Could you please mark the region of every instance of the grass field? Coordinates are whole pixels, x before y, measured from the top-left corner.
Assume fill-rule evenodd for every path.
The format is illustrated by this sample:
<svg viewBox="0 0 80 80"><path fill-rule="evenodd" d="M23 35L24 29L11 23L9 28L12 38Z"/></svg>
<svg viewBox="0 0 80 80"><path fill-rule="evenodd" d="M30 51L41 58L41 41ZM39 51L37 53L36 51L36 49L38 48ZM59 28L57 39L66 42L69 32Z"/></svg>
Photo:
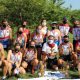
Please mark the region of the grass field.
<svg viewBox="0 0 80 80"><path fill-rule="evenodd" d="M30 78L34 78L38 77L38 72L36 72L33 76L32 74L28 72L29 73L24 74L26 75L21 75L20 73L19 78L26 79ZM79 78L78 75L79 77L78 72L79 71L75 70L71 71L73 70L69 70L69 73L70 79L76 79L74 78L78 79ZM13 76L6 79L7 80L16 80L19 79ZM0 72L0 76L2 76L2 72ZM0 80L1 80L1 79L0 78Z"/></svg>

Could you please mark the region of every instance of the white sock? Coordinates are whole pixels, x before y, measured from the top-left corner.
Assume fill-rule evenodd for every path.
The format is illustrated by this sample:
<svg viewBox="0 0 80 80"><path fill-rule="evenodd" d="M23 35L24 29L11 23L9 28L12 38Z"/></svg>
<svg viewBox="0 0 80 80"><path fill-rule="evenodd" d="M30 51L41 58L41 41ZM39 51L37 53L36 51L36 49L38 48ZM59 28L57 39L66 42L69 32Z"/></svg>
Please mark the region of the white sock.
<svg viewBox="0 0 80 80"><path fill-rule="evenodd" d="M3 76L2 79L5 79L6 77L7 76Z"/></svg>
<svg viewBox="0 0 80 80"><path fill-rule="evenodd" d="M14 74L19 74L19 69L15 69Z"/></svg>

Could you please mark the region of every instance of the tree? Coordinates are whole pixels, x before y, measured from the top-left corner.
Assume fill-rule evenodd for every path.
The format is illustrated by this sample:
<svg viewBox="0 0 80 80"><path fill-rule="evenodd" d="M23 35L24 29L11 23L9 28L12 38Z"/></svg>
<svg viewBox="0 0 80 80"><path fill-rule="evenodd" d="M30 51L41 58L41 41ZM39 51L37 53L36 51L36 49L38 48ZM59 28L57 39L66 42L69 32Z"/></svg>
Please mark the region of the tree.
<svg viewBox="0 0 80 80"><path fill-rule="evenodd" d="M50 21L54 21L55 20L59 21L63 18L62 17L67 15L69 19L70 16L75 14L76 18L78 14L78 16L80 16L79 12L80 12L79 10L76 11L75 9L73 12L73 10L65 8L62 8L62 6L64 3L64 1L62 0L0 0L0 13L1 17L0 19L6 18L10 21L13 21L14 23L21 24L22 20L26 20L30 23L28 24L32 24L39 23L39 21L41 18L45 18Z"/></svg>

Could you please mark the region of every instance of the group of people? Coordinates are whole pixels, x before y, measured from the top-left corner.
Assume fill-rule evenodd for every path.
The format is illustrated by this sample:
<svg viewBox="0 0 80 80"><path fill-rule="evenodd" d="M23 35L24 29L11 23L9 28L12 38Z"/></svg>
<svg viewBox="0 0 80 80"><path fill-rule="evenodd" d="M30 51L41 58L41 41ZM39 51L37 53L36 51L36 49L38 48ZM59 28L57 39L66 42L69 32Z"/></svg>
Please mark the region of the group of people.
<svg viewBox="0 0 80 80"><path fill-rule="evenodd" d="M72 23L73 25L71 28L69 24L68 25L68 20L64 17L61 24L57 24L59 23L55 21L50 24L50 29L48 29L47 23L46 19L42 19L41 22L31 34L31 32L29 28L27 28L27 22L25 21L23 21L21 26L19 27L18 28L17 32L13 34L13 31L11 27L7 21L5 20L2 21L0 27L0 65L3 71L3 75L2 79L4 80L6 78L7 74L9 75L14 74L12 75L24 74L29 71L33 74L34 74L36 69L37 71L40 67L40 62L41 60L44 66L44 70L46 68L50 69L57 70L65 66L64 65L66 62L68 67L68 68L73 67L77 67L79 72L80 72L80 53L80 21L76 20L75 19ZM73 44L69 39L69 31L72 35L73 33ZM7 58L5 55L5 49L7 53ZM13 40L13 35L16 36Z"/></svg>

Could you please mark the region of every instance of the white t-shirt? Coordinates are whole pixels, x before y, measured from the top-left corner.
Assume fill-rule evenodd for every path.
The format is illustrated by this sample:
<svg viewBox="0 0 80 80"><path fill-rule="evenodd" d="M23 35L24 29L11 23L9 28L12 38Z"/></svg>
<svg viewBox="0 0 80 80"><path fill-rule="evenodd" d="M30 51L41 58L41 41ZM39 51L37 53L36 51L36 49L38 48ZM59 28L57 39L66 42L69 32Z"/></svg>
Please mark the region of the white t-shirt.
<svg viewBox="0 0 80 80"><path fill-rule="evenodd" d="M46 43L48 42L44 43L42 50L43 51L47 54L48 54L52 53L50 52L55 53L53 52L57 53L58 51L58 47L55 43L55 45L51 50L51 46L50 48L49 45ZM54 59L56 57L49 57L50 59Z"/></svg>

